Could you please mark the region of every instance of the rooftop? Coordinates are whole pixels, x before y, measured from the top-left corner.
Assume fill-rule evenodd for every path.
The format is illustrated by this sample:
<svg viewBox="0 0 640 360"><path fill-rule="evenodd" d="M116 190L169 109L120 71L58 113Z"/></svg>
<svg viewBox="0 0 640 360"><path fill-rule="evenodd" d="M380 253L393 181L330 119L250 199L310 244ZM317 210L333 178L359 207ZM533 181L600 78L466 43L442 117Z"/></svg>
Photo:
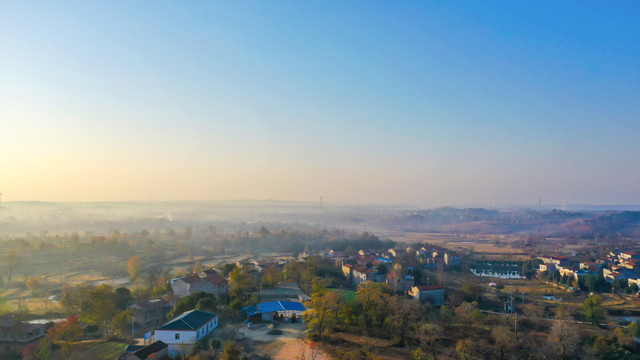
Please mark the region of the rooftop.
<svg viewBox="0 0 640 360"><path fill-rule="evenodd" d="M192 310L182 314L170 321L166 323L156 330L196 330L200 328L210 321L217 317L216 313L207 312L199 310Z"/></svg>
<svg viewBox="0 0 640 360"><path fill-rule="evenodd" d="M146 301L141 301L134 303L134 306L136 306L142 309L167 305L169 305L170 304L166 301L162 299L154 299Z"/></svg>
<svg viewBox="0 0 640 360"><path fill-rule="evenodd" d="M440 290L445 289L441 286L437 285L430 286L424 285L420 285L422 286L417 286L418 290L421 291L436 290Z"/></svg>
<svg viewBox="0 0 640 360"><path fill-rule="evenodd" d="M151 355L152 354L162 350L168 348L168 345L162 341L157 341L136 351L134 353L135 356L141 359L145 359Z"/></svg>
<svg viewBox="0 0 640 360"><path fill-rule="evenodd" d="M190 275L192 276L188 276L180 278L177 281L181 280L186 282L189 283L194 283L200 280L201 279L199 276L195 275Z"/></svg>
<svg viewBox="0 0 640 360"><path fill-rule="evenodd" d="M275 301L271 302L261 303L257 305L260 312L265 313L277 311L287 311L285 310L294 311L306 311L306 309L302 304L298 302L288 301Z"/></svg>
<svg viewBox="0 0 640 360"><path fill-rule="evenodd" d="M214 284L219 284L227 281L223 278L216 274L212 274L207 276L204 279Z"/></svg>

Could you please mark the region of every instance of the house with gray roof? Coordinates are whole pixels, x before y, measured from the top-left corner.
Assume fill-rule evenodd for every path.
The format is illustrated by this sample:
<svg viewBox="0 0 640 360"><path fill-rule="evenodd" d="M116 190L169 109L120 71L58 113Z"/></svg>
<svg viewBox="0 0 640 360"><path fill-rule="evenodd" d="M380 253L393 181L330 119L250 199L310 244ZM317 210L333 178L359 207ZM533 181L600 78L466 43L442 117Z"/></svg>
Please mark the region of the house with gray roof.
<svg viewBox="0 0 640 360"><path fill-rule="evenodd" d="M155 341L162 341L168 345L169 356L184 355L190 352L198 341L205 337L218 327L218 316L214 313L198 310L192 310L182 314L155 330Z"/></svg>
<svg viewBox="0 0 640 360"><path fill-rule="evenodd" d="M191 295L200 291L220 296L227 293L228 289L228 281L214 273L207 274L204 278L197 275L186 276L180 278L172 279L170 283L172 287L174 294L182 296L182 297Z"/></svg>

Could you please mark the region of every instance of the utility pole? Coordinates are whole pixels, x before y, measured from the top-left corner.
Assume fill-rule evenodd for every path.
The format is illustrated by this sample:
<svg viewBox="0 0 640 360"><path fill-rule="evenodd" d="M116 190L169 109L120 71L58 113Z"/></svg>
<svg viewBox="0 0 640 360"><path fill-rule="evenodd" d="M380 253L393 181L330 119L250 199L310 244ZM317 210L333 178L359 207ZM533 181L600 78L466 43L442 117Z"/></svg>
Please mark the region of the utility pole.
<svg viewBox="0 0 640 360"><path fill-rule="evenodd" d="M132 314L132 329L131 327L132 333L132 338L134 338L135 337L134 332L134 317Z"/></svg>
<svg viewBox="0 0 640 360"><path fill-rule="evenodd" d="M517 313L514 312L514 327L515 339L516 344L517 342Z"/></svg>
<svg viewBox="0 0 640 360"><path fill-rule="evenodd" d="M513 300L514 296L513 293L508 293L508 297L504 304L505 316L514 312L513 309Z"/></svg>

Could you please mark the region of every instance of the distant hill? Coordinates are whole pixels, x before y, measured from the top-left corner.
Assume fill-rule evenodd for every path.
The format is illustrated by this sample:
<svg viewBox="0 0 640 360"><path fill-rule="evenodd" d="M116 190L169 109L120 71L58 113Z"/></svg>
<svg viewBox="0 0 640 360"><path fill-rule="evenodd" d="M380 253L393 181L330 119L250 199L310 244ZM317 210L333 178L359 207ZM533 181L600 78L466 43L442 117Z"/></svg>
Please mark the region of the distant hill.
<svg viewBox="0 0 640 360"><path fill-rule="evenodd" d="M547 235L570 235L589 236L613 234L620 234L624 236L631 236L640 235L640 211L562 211L558 210L546 211L536 211L528 209L510 211L490 210L478 208L464 209L446 207L437 209L417 211L371 222L371 226L379 226L406 231L433 232L468 234L476 233L485 234L511 234L536 232Z"/></svg>

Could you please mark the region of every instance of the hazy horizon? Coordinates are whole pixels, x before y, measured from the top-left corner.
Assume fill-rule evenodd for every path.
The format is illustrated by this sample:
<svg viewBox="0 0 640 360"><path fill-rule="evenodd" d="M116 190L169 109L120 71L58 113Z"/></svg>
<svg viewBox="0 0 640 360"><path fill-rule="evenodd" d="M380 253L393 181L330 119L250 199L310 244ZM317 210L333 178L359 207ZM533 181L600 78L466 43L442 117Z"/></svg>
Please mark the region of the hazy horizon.
<svg viewBox="0 0 640 360"><path fill-rule="evenodd" d="M249 2L179 3L165 1L92 3L35 1L0 3L0 116L3 136L0 145L0 191L3 201L209 201L247 199L318 202L322 195L326 204L402 204L422 207L521 204L535 207L539 197L547 204L640 205L638 153L640 149L640 54L639 3L604 4L579 2L491 3L460 2L453 4L414 2Z"/></svg>
<svg viewBox="0 0 640 360"><path fill-rule="evenodd" d="M542 203L538 204L528 203L507 203L501 204L495 203L446 204L426 205L406 203L345 203L339 202L335 203L323 201L289 200L267 199L229 199L225 200L167 200L163 201L149 200L97 201L42 201L36 200L4 201L0 202L0 208L4 206L31 204L59 206L106 205L120 206L129 205L155 205L161 207L171 205L180 206L201 205L213 205L222 207L233 206L250 207L261 206L286 206L315 208L319 209L370 208L385 208L412 211L434 210L447 208L458 209L477 209L507 211L522 210L533 210L546 211L555 210L578 211L640 211L640 204L592 204Z"/></svg>

